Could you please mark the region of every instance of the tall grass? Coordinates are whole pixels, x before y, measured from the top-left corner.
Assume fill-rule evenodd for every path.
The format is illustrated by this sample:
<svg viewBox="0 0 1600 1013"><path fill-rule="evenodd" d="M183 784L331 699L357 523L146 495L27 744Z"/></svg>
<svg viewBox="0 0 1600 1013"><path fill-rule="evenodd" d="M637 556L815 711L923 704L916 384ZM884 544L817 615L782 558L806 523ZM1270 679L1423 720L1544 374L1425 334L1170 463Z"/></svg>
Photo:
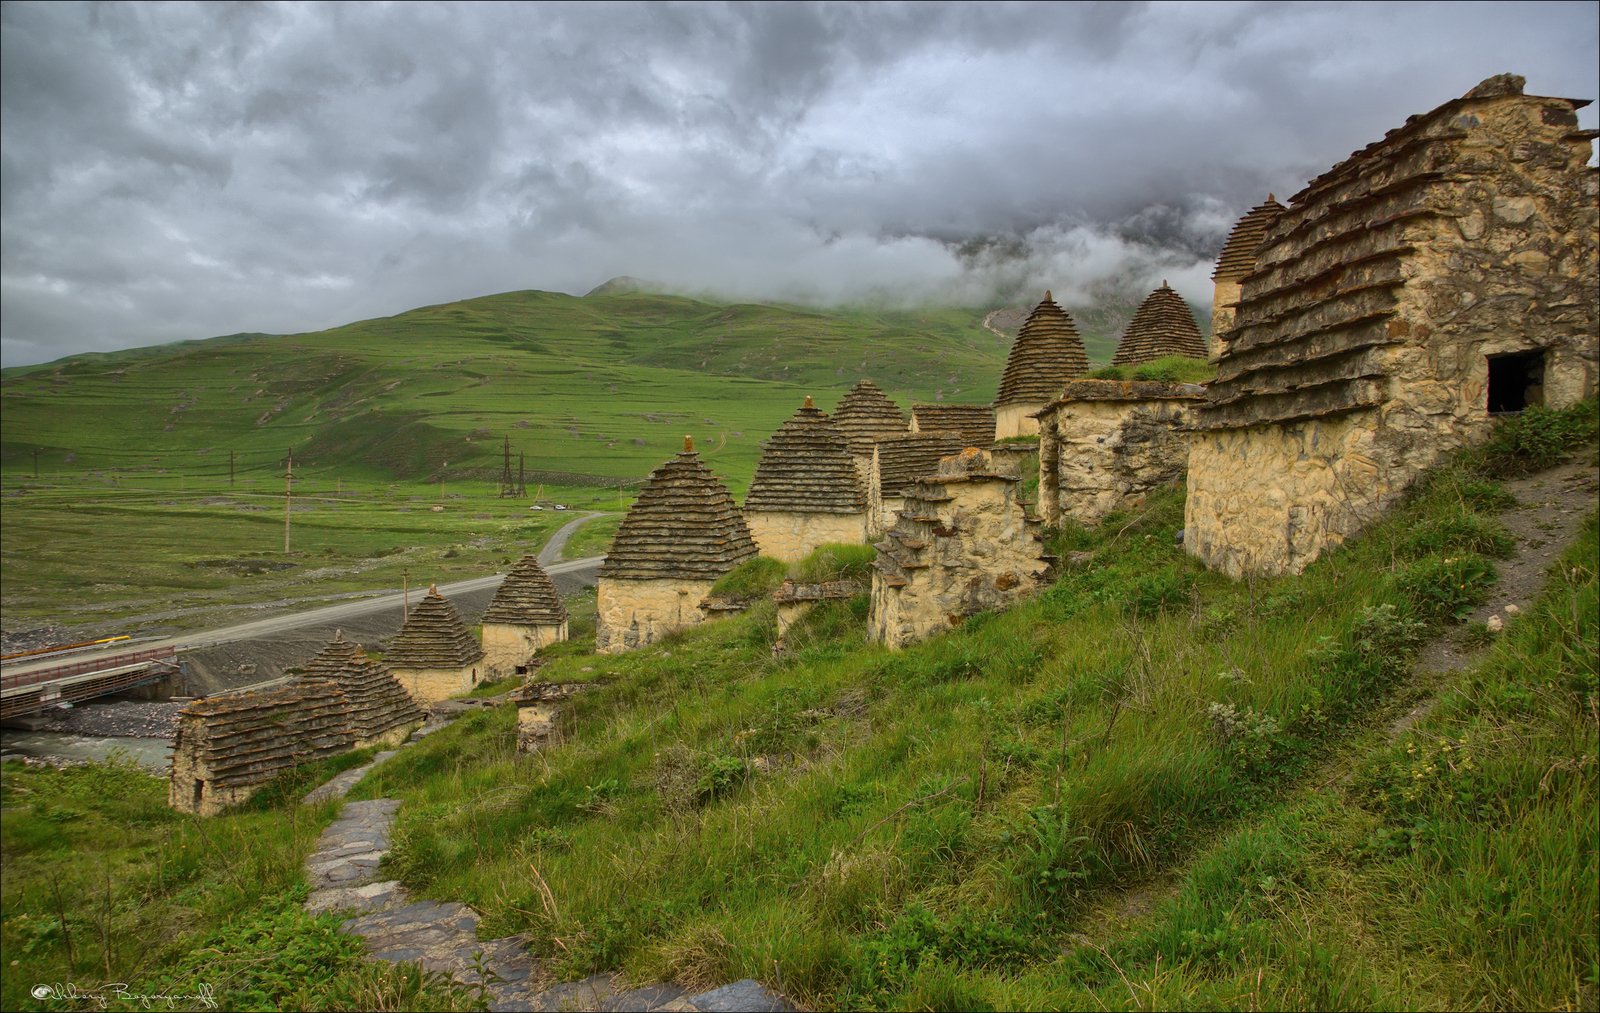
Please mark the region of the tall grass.
<svg viewBox="0 0 1600 1013"><path fill-rule="evenodd" d="M1314 881L1293 873L1308 849L1348 857L1349 822L1365 833L1373 816L1327 816L1326 836L1311 835L1283 808L1305 779L1359 740L1402 683L1415 648L1486 591L1503 536L1488 512L1503 495L1463 470L1444 472L1380 526L1297 577L1236 583L1203 571L1173 544L1183 516L1178 493L1092 531L1063 531L1059 544L1096 554L1046 592L1007 612L977 617L938 639L895 654L864 643L865 610L846 603L812 613L787 639L800 647L773 658L769 610L709 624L622 658L571 656L552 663L541 677L601 683L565 714L553 747L532 757L514 753L512 714L485 714L439 734L360 790L405 797L392 871L432 896L465 900L486 913L491 933L529 932L537 950L571 975L620 966L631 975L707 982L751 975L824 1007L957 1008L1089 1001L1076 982L1088 981L1101 1004L1149 1003L1155 995L1250 1001L1234 965L1260 971L1259 999L1293 1004L1376 1005L1437 996L1406 982L1392 954L1363 954L1383 967L1355 992L1340 987L1354 959L1337 948L1337 920L1303 929L1264 919L1290 890L1312 897ZM1224 921L1180 920L1164 934L1074 942L1095 927L1096 911L1128 886L1176 874L1197 862L1184 888L1230 890ZM1119 953L1160 963L1131 994L1115 974ZM1283 843L1212 856L1208 841L1234 832ZM1517 994L1525 1001L1566 1002L1550 974ZM1282 863L1255 852L1294 850Z"/></svg>

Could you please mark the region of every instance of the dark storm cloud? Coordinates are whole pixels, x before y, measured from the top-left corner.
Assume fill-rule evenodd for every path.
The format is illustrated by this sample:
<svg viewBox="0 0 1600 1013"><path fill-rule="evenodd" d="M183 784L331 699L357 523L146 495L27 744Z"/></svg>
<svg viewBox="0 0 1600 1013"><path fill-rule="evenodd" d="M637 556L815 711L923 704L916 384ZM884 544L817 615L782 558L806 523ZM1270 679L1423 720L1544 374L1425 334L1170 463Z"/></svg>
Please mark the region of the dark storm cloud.
<svg viewBox="0 0 1600 1013"><path fill-rule="evenodd" d="M531 5L73 5L5 4L0 42L0 189L4 361L23 364L69 353L244 330L298 331L456 298L527 286L579 293L617 273L652 278L686 291L787 299L983 299L1049 285L1076 295L1110 286L1137 290L1164 276L1204 301L1210 258L1236 216L1271 189L1284 196L1351 150L1497 72L1523 72L1533 92L1587 96L1594 89L1595 5Z"/></svg>

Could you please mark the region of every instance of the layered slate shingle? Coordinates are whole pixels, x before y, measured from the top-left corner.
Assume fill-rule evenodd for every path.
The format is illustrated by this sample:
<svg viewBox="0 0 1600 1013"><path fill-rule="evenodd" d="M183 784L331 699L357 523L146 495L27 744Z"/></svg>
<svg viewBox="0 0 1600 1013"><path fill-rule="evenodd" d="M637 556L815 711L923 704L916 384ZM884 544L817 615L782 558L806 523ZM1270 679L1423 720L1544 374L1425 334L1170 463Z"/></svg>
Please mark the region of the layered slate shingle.
<svg viewBox="0 0 1600 1013"><path fill-rule="evenodd" d="M1228 238L1212 275L1213 281L1236 282L1254 270L1256 253L1270 224L1287 209L1270 193L1267 201L1254 207L1236 223Z"/></svg>
<svg viewBox="0 0 1600 1013"><path fill-rule="evenodd" d="M936 473L942 458L960 453L967 447L967 441L958 434L936 432L899 434L881 439L876 445L879 494L884 497L901 497L906 495L919 479Z"/></svg>
<svg viewBox="0 0 1600 1013"><path fill-rule="evenodd" d="M349 704L349 721L356 740L363 741L376 738L398 727L422 721L424 716L411 697L384 665L369 659L356 643L344 641L341 630L332 641L307 664L305 677L307 681L328 681L339 687Z"/></svg>
<svg viewBox="0 0 1600 1013"><path fill-rule="evenodd" d="M832 416L832 422L845 436L850 454L858 456L871 456L873 443L882 436L907 431L907 423L899 408L872 380L864 378L857 382L839 403Z"/></svg>
<svg viewBox="0 0 1600 1013"><path fill-rule="evenodd" d="M429 593L415 606L410 609L409 617L385 654L384 663L391 668L428 670L465 668L484 658L484 651L452 603L439 593L436 586L430 586Z"/></svg>
<svg viewBox="0 0 1600 1013"><path fill-rule="evenodd" d="M913 421L917 432L958 434L971 445L987 445L993 441L996 426L995 409L987 405L949 404L915 404L912 409Z"/></svg>
<svg viewBox="0 0 1600 1013"><path fill-rule="evenodd" d="M692 442L686 438L684 451L654 470L621 524L599 572L599 577L641 580L673 579L714 580L758 553L741 512L728 491L692 449Z"/></svg>
<svg viewBox="0 0 1600 1013"><path fill-rule="evenodd" d="M569 614L551 580L538 561L536 555L526 554L509 571L481 620L483 624L501 624L519 626L543 626L556 625L568 621Z"/></svg>
<svg viewBox="0 0 1600 1013"><path fill-rule="evenodd" d="M1198 328L1192 312L1181 296L1164 281L1162 285L1143 301L1130 322L1112 360L1114 365L1137 365L1168 356L1180 356L1203 359L1207 357L1206 343Z"/></svg>
<svg viewBox="0 0 1600 1013"><path fill-rule="evenodd" d="M1053 400L1067 381L1088 372L1089 363L1083 342L1071 318L1046 292L1044 300L1029 315L1011 349L995 403L1001 405L1022 402L1047 402Z"/></svg>
<svg viewBox="0 0 1600 1013"><path fill-rule="evenodd" d="M1477 119L1463 109L1479 101L1522 97L1522 79L1503 74L1393 130L1311 181L1268 226L1255 256L1254 270L1242 278L1238 312L1206 404L1197 412L1196 429L1217 430L1330 417L1375 407L1388 401L1392 371L1400 364L1391 347L1423 340L1444 322L1459 325L1465 309L1432 308L1428 325L1395 315L1413 277L1419 278L1410 302L1420 306L1438 277L1471 278L1472 264L1450 271L1435 270L1427 257L1460 240L1445 240L1465 218L1463 197L1473 185L1486 193L1520 192L1515 165L1537 166L1566 157L1556 146L1528 137L1512 146L1508 165L1485 140L1472 141ZM1541 269L1514 275L1523 304L1545 308L1571 299L1565 274ZM1528 104L1545 103L1541 128L1553 134L1570 120L1575 131L1562 139L1587 144L1570 112L1582 101L1529 97ZM1495 252L1453 255L1465 260L1492 260Z"/></svg>
<svg viewBox="0 0 1600 1013"><path fill-rule="evenodd" d="M205 774L205 782L214 787L236 787L268 781L285 769L350 751L356 738L350 724L350 703L336 684L321 678L304 678L297 683L268 691L210 698L191 703L180 712L173 750L174 770L181 766ZM184 787L175 777L172 793L175 800Z"/></svg>
<svg viewBox="0 0 1600 1013"><path fill-rule="evenodd" d="M804 405L769 439L752 479L744 505L744 511L853 514L865 512L866 500L844 435L825 413L814 407L811 397L807 396Z"/></svg>

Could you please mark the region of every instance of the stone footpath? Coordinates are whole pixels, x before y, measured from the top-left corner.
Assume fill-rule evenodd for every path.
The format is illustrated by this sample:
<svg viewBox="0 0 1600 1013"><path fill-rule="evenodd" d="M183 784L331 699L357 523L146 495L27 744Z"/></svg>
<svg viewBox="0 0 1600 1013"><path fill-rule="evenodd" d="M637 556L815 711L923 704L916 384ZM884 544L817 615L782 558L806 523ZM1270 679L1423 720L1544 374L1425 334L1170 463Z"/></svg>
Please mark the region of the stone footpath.
<svg viewBox="0 0 1600 1013"><path fill-rule="evenodd" d="M338 911L354 914L341 925L342 931L363 937L372 960L418 961L429 970L447 973L468 986L481 983L479 967L491 974L488 992L490 1011L713 1011L796 1010L785 998L750 978L694 995L671 983L629 989L618 974L598 974L580 981L541 987L540 961L526 952L526 937L514 936L480 942L477 936L478 913L460 902L410 901L399 881L374 881L383 855L389 851L389 831L402 800L381 799L345 803L339 817L324 831L304 866L313 889L304 906L313 914ZM395 755L397 751L379 752L370 763L341 774L306 795L307 806L345 796L373 767ZM445 726L442 722L419 729L405 745Z"/></svg>

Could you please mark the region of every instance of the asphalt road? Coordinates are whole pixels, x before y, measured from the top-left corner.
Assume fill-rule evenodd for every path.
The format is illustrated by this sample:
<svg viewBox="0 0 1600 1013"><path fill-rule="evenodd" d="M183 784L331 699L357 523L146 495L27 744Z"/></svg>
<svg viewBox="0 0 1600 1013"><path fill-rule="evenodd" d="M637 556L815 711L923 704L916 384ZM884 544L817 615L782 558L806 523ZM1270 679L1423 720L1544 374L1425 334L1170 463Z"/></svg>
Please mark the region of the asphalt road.
<svg viewBox="0 0 1600 1013"><path fill-rule="evenodd" d="M301 631L317 630L312 639L325 639L323 631L344 626L372 629L373 634L390 626L398 630L405 594L389 590L323 607L288 613L227 627L188 632L168 638L127 642L98 651L75 652L67 656L42 659L5 666L6 676L93 658L170 646L182 653L250 641L277 641L302 639L294 635ZM593 584L603 555L547 564L546 558L557 558L572 533L586 521L604 514L592 513L563 525L552 537L540 554L541 563L564 595L584 584ZM459 604L467 614L477 601L479 612L505 576L498 574L438 585L440 592ZM410 597L419 600L427 588L410 588Z"/></svg>

